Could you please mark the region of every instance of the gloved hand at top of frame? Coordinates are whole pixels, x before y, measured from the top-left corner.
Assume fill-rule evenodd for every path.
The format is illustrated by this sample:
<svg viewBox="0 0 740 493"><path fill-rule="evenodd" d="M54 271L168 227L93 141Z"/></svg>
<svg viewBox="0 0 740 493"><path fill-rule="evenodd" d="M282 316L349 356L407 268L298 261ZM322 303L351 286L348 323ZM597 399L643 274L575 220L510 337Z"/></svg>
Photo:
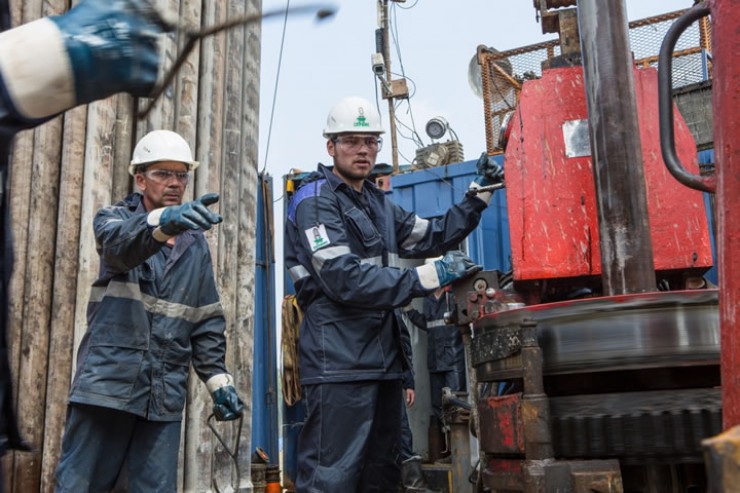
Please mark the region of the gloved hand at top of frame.
<svg viewBox="0 0 740 493"><path fill-rule="evenodd" d="M135 96L145 96L151 93L157 81L161 59L158 40L163 28L160 18L150 0L83 0L63 15L43 18L4 32L0 36L0 72L10 104L19 116L31 120L46 118L78 105L104 98L119 92L127 92Z"/></svg>
<svg viewBox="0 0 740 493"><path fill-rule="evenodd" d="M430 263L425 264L416 268L421 284L425 289L432 290L448 285L456 281L470 276L481 270L482 266L475 264L472 259L459 250L447 252L442 258Z"/></svg>
<svg viewBox="0 0 740 493"><path fill-rule="evenodd" d="M227 421L234 420L241 416L244 410L244 404L238 396L235 388L233 384L233 377L225 373L211 377L206 383L208 389L214 402L213 412L218 421Z"/></svg>
<svg viewBox="0 0 740 493"><path fill-rule="evenodd" d="M216 203L220 196L215 193L208 193L193 201L177 206L170 206L154 210L147 217L148 224L152 226L159 226L152 234L158 241L165 241L170 237L180 234L187 230L208 230L214 225L223 221L222 216L210 210L207 206Z"/></svg>

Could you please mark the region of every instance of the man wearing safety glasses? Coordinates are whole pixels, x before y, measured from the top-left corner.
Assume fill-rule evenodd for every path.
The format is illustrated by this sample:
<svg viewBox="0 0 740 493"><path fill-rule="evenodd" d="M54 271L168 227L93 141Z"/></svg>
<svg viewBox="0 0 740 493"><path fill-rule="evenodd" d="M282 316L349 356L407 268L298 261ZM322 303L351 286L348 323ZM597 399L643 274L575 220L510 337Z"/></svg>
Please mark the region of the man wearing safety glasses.
<svg viewBox="0 0 740 493"><path fill-rule="evenodd" d="M191 171L198 166L186 141L174 132L159 129L144 136L136 146L129 169L139 190L115 205L101 209L94 218L94 229L101 265L98 279L93 283L88 308L88 329L79 348L77 369L71 391L61 457L57 473L56 492L110 491L120 474L128 478L128 491L169 493L176 491L181 421L187 394L187 380L190 363L212 395L216 420L236 420L245 408L225 367L225 319L216 286L208 244L202 232L223 221L220 215L207 208L219 200L215 193L181 204Z"/></svg>
<svg viewBox="0 0 740 493"><path fill-rule="evenodd" d="M300 377L307 414L299 439L297 486L298 493L396 491L400 476L397 460L401 418L402 374L411 367L411 359L400 343L406 330L398 310L413 300L480 270L470 258L454 249L476 226L493 192L485 191L463 199L439 219L426 220L402 209L366 178L373 170L384 132L374 105L360 97L347 97L330 111L324 131L327 152L333 159L333 167L319 166L317 171L306 178L291 200L286 226L285 263L295 287L297 300L304 313L299 340ZM484 187L503 180L503 171L492 160L483 160L473 187ZM399 258L422 258L445 255L437 261L414 268L399 268Z"/></svg>

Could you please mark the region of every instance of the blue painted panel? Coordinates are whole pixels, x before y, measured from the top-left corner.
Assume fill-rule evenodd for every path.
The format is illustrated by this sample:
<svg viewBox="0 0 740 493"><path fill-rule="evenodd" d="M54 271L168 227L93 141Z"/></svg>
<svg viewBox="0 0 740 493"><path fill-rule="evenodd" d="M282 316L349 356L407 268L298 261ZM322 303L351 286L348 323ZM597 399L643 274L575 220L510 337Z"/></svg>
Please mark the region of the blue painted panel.
<svg viewBox="0 0 740 493"><path fill-rule="evenodd" d="M704 276L710 281L716 285L718 284L717 259L715 236L715 227L714 218L712 213L713 209L712 201L714 194L704 193L705 209L706 207L710 233L710 239L714 265ZM714 164L715 157L713 148L707 150L699 151L698 156L699 165L708 164Z"/></svg>
<svg viewBox="0 0 740 493"><path fill-rule="evenodd" d="M272 462L277 463L278 454L277 377L277 336L275 314L275 271L274 244L271 232L272 215L268 213L272 205L272 177L260 175L258 185L255 284L254 341L252 410L252 448L262 447L270 457Z"/></svg>
<svg viewBox="0 0 740 493"><path fill-rule="evenodd" d="M476 173L476 161L467 161L440 167L421 170L394 176L391 181L392 189L392 199L406 210L413 211L421 217L426 218L441 216L453 205L462 199ZM509 229L505 192L496 192L488 208L484 211L480 225L468 236L468 254L478 263L482 264L485 269L495 269L506 271L511 269ZM495 156L496 161L503 166L503 156Z"/></svg>

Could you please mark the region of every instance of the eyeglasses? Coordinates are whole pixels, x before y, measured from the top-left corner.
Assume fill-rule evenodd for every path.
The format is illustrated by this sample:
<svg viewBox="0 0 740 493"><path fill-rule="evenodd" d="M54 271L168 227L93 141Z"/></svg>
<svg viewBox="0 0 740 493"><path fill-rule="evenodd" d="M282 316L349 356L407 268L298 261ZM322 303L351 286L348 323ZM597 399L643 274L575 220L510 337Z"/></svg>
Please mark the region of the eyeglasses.
<svg viewBox="0 0 740 493"><path fill-rule="evenodd" d="M379 151L382 147L382 138L374 136L368 136L364 137L356 136L341 136L333 138L333 142L342 146L349 151L357 151L364 145L368 147L371 151Z"/></svg>
<svg viewBox="0 0 740 493"><path fill-rule="evenodd" d="M163 169L156 169L143 172L145 176L155 182L162 184L169 183L175 177L179 183L184 184L188 183L190 175L188 172L179 172Z"/></svg>

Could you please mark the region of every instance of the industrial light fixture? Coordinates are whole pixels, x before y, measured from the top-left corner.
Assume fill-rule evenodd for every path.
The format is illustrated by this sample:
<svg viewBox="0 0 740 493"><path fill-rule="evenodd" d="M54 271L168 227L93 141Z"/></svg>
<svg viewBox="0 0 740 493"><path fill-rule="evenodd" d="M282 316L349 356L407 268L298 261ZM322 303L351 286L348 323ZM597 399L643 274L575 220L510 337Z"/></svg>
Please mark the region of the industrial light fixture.
<svg viewBox="0 0 740 493"><path fill-rule="evenodd" d="M431 145L417 149L413 167L420 168L426 168L439 166L457 162L462 162L464 158L463 149L458 137L445 118L438 116L430 119L426 124L425 129L426 133L433 141L438 141L448 133L452 136L445 143L437 142L433 142Z"/></svg>
<svg viewBox="0 0 740 493"><path fill-rule="evenodd" d="M449 129L449 125L446 119L440 116L432 118L426 123L425 130L427 134L431 139L435 140L439 140L446 134Z"/></svg>

